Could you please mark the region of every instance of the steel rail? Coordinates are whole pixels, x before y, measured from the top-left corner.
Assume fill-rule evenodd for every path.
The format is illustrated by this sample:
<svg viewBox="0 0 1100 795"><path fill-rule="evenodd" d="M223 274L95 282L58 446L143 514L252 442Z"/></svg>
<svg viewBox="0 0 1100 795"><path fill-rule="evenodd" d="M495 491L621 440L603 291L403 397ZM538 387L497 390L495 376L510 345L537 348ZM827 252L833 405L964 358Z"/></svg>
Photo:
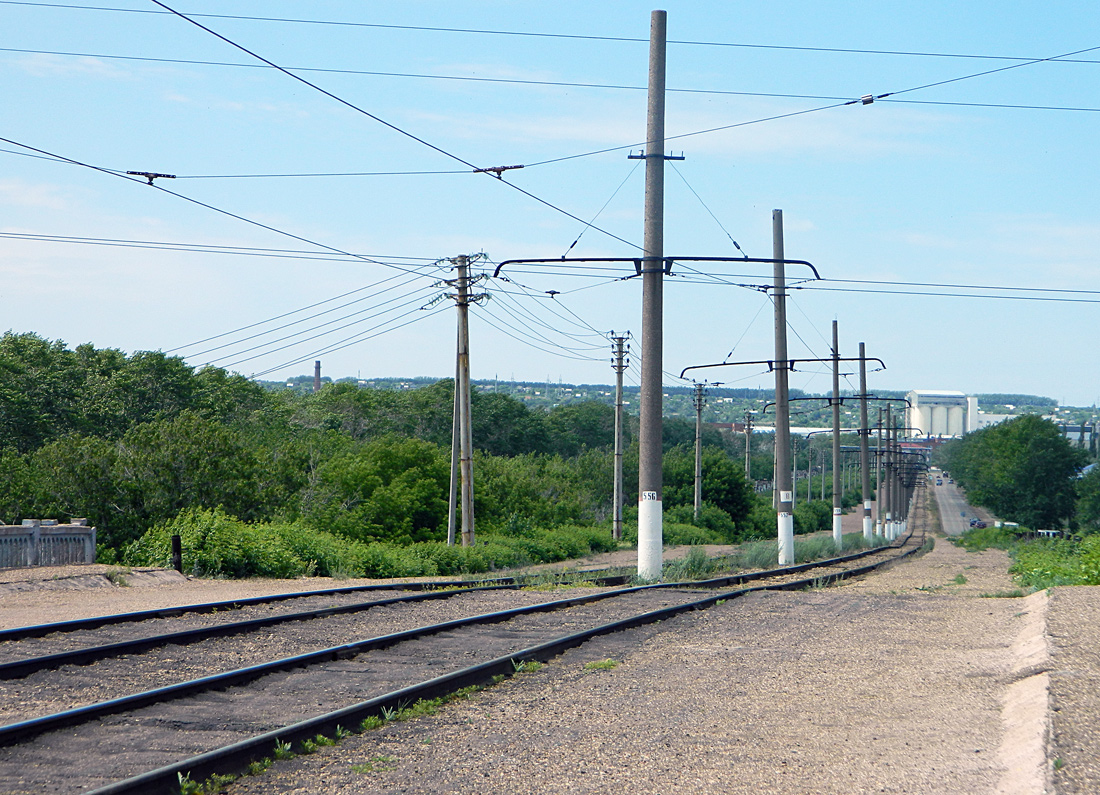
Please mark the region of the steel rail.
<svg viewBox="0 0 1100 795"><path fill-rule="evenodd" d="M720 601L725 601L759 591L801 589L865 574L898 561L921 550L923 546L917 545L892 558L820 577L758 586L715 594L683 604L647 612L568 635L410 686L346 707L302 721L120 781L88 791L88 795L128 795L132 793L177 795L181 776L200 781L212 775L242 772L253 762L270 756L279 743L299 743L320 734L331 734L339 727L355 726L365 718L382 715L384 711L400 709L420 699L429 699L448 694L467 686L485 684L497 676L514 674L518 662L548 660L595 637L659 622L686 612L708 608ZM911 532L903 539L903 545L913 538Z"/></svg>
<svg viewBox="0 0 1100 795"><path fill-rule="evenodd" d="M468 626L498 623L523 615L554 611L646 590L674 588L702 588L739 584L768 576L779 577L815 568L829 567L894 547L881 547L848 556L750 574L725 576L704 581L664 583L638 586L497 611L357 641L208 676L6 725L0 726L0 746L12 745L47 732L69 727L110 715L211 690L241 685L271 673L351 657L364 652L391 647L400 643ZM771 590L788 588L787 583L776 583L749 590ZM848 576L845 571L826 576L838 579Z"/></svg>
<svg viewBox="0 0 1100 795"><path fill-rule="evenodd" d="M0 663L0 681L21 678L43 670L55 669L64 665L83 665L109 658L138 653L169 644L185 645L219 637L226 637L294 621L308 620L362 611L381 606L442 598L476 591L514 588L519 586L500 584L438 591L291 613L137 638ZM745 583L768 577L779 576L856 559L880 551L881 547L831 559L771 570L726 576L695 582L694 587L720 587ZM618 582L628 578L616 576L596 579L598 583ZM200 604L193 607L206 608L213 604L229 604L229 602ZM668 587L677 583L665 583L657 587ZM326 593L318 591L311 594Z"/></svg>
<svg viewBox="0 0 1100 795"><path fill-rule="evenodd" d="M352 593L389 590L424 591L493 585L517 585L521 578L506 577L478 580L464 580L375 584L287 593L153 609L0 630L0 642L40 637L49 634L99 628L105 626L161 618L173 618L189 613L207 613L303 598L329 596Z"/></svg>
<svg viewBox="0 0 1100 795"><path fill-rule="evenodd" d="M303 621L363 611L382 606L447 598L460 594L486 590L498 590L515 589L515 585L492 585L488 586L426 592L366 602L361 602L214 625L129 639L108 644L87 647L0 663L0 680L21 678L42 670L54 669L64 665L83 665L109 658L138 653L166 645L186 645L214 638L231 636L294 621Z"/></svg>

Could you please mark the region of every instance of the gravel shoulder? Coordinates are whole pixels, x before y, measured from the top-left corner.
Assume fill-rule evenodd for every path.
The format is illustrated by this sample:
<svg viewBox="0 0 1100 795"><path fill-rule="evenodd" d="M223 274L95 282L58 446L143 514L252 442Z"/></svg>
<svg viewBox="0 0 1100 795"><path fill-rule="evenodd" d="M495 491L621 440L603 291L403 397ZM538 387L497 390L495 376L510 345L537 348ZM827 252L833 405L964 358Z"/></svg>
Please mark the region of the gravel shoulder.
<svg viewBox="0 0 1100 795"><path fill-rule="evenodd" d="M668 793L859 793L882 792L975 793L998 791L1006 770L1001 758L1003 692L1013 672L1013 642L1024 624L1025 600L980 598L981 588L1010 589L1003 552L969 554L940 539L935 550L914 561L838 589L754 594L655 628L634 630L594 641L555 660L538 672L523 674L427 718L386 726L310 756L279 763L268 774L236 783L230 793L412 793L615 792L639 790ZM586 670L586 663L606 659L618 662L612 670Z"/></svg>

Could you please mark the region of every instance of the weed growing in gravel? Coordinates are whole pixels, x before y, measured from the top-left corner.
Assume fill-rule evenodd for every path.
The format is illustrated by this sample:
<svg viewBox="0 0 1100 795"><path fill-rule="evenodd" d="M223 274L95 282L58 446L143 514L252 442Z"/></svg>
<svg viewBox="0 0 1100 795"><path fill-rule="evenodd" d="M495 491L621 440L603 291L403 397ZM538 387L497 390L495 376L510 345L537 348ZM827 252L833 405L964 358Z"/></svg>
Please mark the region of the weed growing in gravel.
<svg viewBox="0 0 1100 795"><path fill-rule="evenodd" d="M334 732L334 738L336 742L341 741L345 739L350 736L352 732L340 725L337 725Z"/></svg>
<svg viewBox="0 0 1100 795"><path fill-rule="evenodd" d="M226 787L237 779L235 775L223 774L215 774L201 782L196 782L191 779L189 774L178 773L179 786L181 795L214 795L221 792Z"/></svg>
<svg viewBox="0 0 1100 795"><path fill-rule="evenodd" d="M1060 757L1053 760L1053 767L1054 771L1058 771L1064 768L1064 760Z"/></svg>
<svg viewBox="0 0 1100 795"><path fill-rule="evenodd" d="M604 670L611 670L620 665L618 661L609 658L604 660L587 662L584 666L585 670L601 671Z"/></svg>
<svg viewBox="0 0 1100 795"><path fill-rule="evenodd" d="M247 768L246 775L253 776L259 775L267 770L273 763L271 759L267 757L257 760L252 761Z"/></svg>
<svg viewBox="0 0 1100 795"><path fill-rule="evenodd" d="M1025 591L1021 589L1011 589L1013 590L1000 591L980 594L980 598L1019 598L1027 595Z"/></svg>
<svg viewBox="0 0 1100 795"><path fill-rule="evenodd" d="M125 576L131 573L131 569L127 568L112 568L106 572L104 576L113 584L120 587L129 587L130 583Z"/></svg>
<svg viewBox="0 0 1100 795"><path fill-rule="evenodd" d="M382 727L386 723L381 716L369 716L362 720L359 727L361 732L368 732Z"/></svg>
<svg viewBox="0 0 1100 795"><path fill-rule="evenodd" d="M275 760L286 760L294 758L295 754L291 751L291 744L288 742L282 742L277 740L276 743L273 754Z"/></svg>
<svg viewBox="0 0 1100 795"><path fill-rule="evenodd" d="M311 739L307 739L301 742L300 751L303 754L313 754L317 749L317 744Z"/></svg>
<svg viewBox="0 0 1100 795"><path fill-rule="evenodd" d="M544 664L538 661L533 660L521 661L518 662L514 660L512 662L515 673L529 673L541 670L544 666Z"/></svg>
<svg viewBox="0 0 1100 795"><path fill-rule="evenodd" d="M954 579L954 583L958 585L965 585L968 581L966 576L960 573Z"/></svg>
<svg viewBox="0 0 1100 795"><path fill-rule="evenodd" d="M379 755L364 763L353 765L350 768L352 772L363 774L365 773L391 771L396 769L389 764L394 761L393 757Z"/></svg>

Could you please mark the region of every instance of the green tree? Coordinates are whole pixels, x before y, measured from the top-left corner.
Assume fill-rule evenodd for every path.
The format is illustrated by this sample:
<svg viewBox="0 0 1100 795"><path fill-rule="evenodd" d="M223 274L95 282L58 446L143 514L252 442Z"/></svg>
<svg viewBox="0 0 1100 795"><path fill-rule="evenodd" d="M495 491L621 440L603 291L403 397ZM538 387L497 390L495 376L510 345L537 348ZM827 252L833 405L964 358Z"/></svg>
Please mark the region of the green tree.
<svg viewBox="0 0 1100 795"><path fill-rule="evenodd" d="M743 522L752 511L752 488L744 477L743 466L735 462L719 449L703 447L702 456L702 500L723 510L737 523ZM694 504L694 448L679 446L666 453L663 460L663 504L668 507Z"/></svg>
<svg viewBox="0 0 1100 795"><path fill-rule="evenodd" d="M407 544L419 541L440 540L440 527L446 525L450 469L449 460L438 446L419 440L388 436L367 443L356 450L338 454L318 467L316 480L310 493L304 495L301 514L310 526L362 541L388 541Z"/></svg>
<svg viewBox="0 0 1100 795"><path fill-rule="evenodd" d="M947 452L949 464L955 479L966 488L970 500L1007 520L1016 521L1030 528L1058 528L1074 513L1076 476L1085 459L1085 452L1072 446L1054 423L1034 415L1026 415L1001 424L990 426L965 437Z"/></svg>
<svg viewBox="0 0 1100 795"><path fill-rule="evenodd" d="M1084 533L1100 533L1100 466L1094 466L1077 484L1078 497L1075 517L1078 523L1080 531Z"/></svg>

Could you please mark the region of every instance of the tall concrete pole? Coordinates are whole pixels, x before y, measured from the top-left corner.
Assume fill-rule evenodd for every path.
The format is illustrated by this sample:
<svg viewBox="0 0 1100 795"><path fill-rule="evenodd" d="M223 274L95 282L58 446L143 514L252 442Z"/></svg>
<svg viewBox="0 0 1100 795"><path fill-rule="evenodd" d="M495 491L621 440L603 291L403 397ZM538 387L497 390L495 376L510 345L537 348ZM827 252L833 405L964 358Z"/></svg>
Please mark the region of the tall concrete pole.
<svg viewBox="0 0 1100 795"><path fill-rule="evenodd" d="M843 511L842 504L843 490L840 460L841 455L840 432L840 389L838 323L835 319L832 324L833 338L833 375L832 408L833 431L832 438L832 452L833 520L833 540L838 551L843 548L842 515ZM824 470L822 476L824 484Z"/></svg>
<svg viewBox="0 0 1100 795"><path fill-rule="evenodd" d="M861 494L863 506L863 536L868 541L873 537L873 521L871 517L871 496L869 454L869 445L870 431L868 420L865 344L860 341L859 348L860 388L860 454Z"/></svg>
<svg viewBox="0 0 1100 795"><path fill-rule="evenodd" d="M885 410L885 459L884 463L885 477L884 491L886 538L893 541L894 518L893 507L894 500L893 495L894 486L893 469L893 457L892 434L893 423L892 414L892 406L888 403Z"/></svg>
<svg viewBox="0 0 1100 795"><path fill-rule="evenodd" d="M458 333L458 368L459 382L455 385L459 392L460 408L459 415L460 441L461 519L462 546L473 546L475 542L473 492L471 391L469 357L468 311L469 307L468 260L464 254L457 257L458 281L458 293L457 304L459 320Z"/></svg>
<svg viewBox="0 0 1100 795"><path fill-rule="evenodd" d="M883 526L884 504L883 470L884 466L883 447L883 426L882 411L881 406L878 410L875 475L876 511L876 534L885 537L885 530Z"/></svg>
<svg viewBox="0 0 1100 795"><path fill-rule="evenodd" d="M623 407L623 374L626 367L624 352L625 336L613 336L614 350L613 367L616 373L615 414L614 423L614 476L613 499L613 539L622 540L623 489L623 436L622 429Z"/></svg>
<svg viewBox="0 0 1100 795"><path fill-rule="evenodd" d="M643 580L657 580L661 576L663 559L662 445L663 385L663 218L666 11L656 10L651 13L646 149L646 174L644 216L642 351L640 398L638 540L638 577Z"/></svg>
<svg viewBox="0 0 1100 795"><path fill-rule="evenodd" d="M699 520L702 498L702 413L705 405L704 384L695 384L693 401L696 412L695 455L694 490L694 506L693 515L695 522Z"/></svg>
<svg viewBox="0 0 1100 795"><path fill-rule="evenodd" d="M784 248L782 210L776 209L773 213L773 295L775 314L775 379L776 425L775 432L776 454L777 525L778 535L778 565L792 565L794 561L794 534L789 405L788 379L787 330L785 311L785 287Z"/></svg>

